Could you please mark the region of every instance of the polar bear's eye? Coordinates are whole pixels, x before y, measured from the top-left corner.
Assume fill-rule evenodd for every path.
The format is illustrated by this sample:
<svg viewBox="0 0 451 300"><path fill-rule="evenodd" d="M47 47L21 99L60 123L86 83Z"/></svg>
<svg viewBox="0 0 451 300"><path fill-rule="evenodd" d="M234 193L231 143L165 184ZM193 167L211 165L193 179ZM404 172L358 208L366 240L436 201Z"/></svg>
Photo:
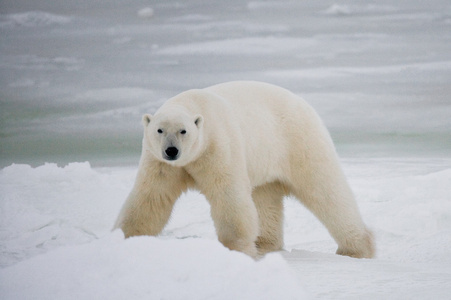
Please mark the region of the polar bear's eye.
<svg viewBox="0 0 451 300"><path fill-rule="evenodd" d="M179 132L183 135L186 134L186 130L182 130Z"/></svg>
<svg viewBox="0 0 451 300"><path fill-rule="evenodd" d="M163 131L162 129L158 129L157 131L160 135L161 133L162 135Z"/></svg>

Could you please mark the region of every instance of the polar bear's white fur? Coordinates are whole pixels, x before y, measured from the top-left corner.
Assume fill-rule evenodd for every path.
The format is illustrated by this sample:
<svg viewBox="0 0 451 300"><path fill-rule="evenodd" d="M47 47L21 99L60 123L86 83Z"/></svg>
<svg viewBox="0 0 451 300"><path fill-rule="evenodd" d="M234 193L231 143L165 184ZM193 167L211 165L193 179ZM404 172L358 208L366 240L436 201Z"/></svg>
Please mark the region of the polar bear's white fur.
<svg viewBox="0 0 451 300"><path fill-rule="evenodd" d="M324 224L338 245L338 254L361 258L374 256L374 246L371 232L364 225L352 193L343 173L330 135L315 111L306 102L287 90L270 84L240 81L221 84L207 88L186 91L169 100L152 116L147 114L143 118L144 134L140 164L135 184L119 215L115 226L122 229L126 237L138 235L158 235L169 219L174 203L186 189L197 189L204 194L211 206L211 213L219 241L230 249L241 251L253 257L272 251L280 250L283 246L283 196L294 195Z"/></svg>

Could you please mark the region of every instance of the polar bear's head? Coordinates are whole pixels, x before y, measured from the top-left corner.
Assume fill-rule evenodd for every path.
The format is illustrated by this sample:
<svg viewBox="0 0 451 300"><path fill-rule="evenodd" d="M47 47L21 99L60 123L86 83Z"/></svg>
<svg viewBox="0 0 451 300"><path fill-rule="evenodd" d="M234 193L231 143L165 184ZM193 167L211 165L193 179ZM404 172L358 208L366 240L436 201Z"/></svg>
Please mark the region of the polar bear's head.
<svg viewBox="0 0 451 300"><path fill-rule="evenodd" d="M203 117L200 115L191 115L185 112L172 111L174 112L164 112L158 113L153 116L149 114L145 114L142 119L144 127L144 142L153 155L159 160L175 166L183 166L194 160L199 154L202 148L203 132Z"/></svg>

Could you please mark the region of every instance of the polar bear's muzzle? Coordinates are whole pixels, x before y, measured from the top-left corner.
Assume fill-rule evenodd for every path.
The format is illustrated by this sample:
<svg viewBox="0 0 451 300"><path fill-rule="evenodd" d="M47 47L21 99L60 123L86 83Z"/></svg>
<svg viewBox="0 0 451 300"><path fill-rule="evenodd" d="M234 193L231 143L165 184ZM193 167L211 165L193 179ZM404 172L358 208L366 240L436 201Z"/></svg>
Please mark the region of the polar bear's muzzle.
<svg viewBox="0 0 451 300"><path fill-rule="evenodd" d="M180 151L175 147L171 146L165 149L163 154L163 158L169 161L173 161L178 159L179 157Z"/></svg>

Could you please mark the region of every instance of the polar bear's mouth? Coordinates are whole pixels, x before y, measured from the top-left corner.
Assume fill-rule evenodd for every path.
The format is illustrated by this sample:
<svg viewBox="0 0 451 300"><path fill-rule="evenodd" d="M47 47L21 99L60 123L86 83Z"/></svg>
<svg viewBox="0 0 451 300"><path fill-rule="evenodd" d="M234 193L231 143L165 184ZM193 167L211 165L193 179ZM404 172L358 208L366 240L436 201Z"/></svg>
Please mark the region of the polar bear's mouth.
<svg viewBox="0 0 451 300"><path fill-rule="evenodd" d="M179 150L175 147L169 147L164 151L163 155L164 159L171 161L177 160L179 156Z"/></svg>

